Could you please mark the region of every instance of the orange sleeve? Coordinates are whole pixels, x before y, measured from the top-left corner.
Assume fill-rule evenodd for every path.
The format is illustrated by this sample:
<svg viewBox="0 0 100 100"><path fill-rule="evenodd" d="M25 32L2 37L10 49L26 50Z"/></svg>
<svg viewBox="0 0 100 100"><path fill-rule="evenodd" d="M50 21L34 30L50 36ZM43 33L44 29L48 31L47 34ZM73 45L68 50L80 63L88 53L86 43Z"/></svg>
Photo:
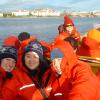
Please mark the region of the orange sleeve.
<svg viewBox="0 0 100 100"><path fill-rule="evenodd" d="M97 97L97 94L100 98L100 94L98 94L100 90L99 91L100 87L99 80L97 78L93 73L91 69L88 65L83 62L83 63L80 64L82 65L77 65L72 71L72 90L70 91L68 100L94 100L92 99Z"/></svg>

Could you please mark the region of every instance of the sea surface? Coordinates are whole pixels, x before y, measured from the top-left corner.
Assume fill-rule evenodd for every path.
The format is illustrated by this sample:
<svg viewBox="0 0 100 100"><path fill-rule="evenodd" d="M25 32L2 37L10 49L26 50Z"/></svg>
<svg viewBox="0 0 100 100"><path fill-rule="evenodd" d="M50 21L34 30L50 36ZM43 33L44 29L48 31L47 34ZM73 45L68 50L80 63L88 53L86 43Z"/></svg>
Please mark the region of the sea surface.
<svg viewBox="0 0 100 100"><path fill-rule="evenodd" d="M40 41L41 40L48 42L52 42L57 35L58 33L58 26L61 24L63 24L63 17L38 17L34 18L0 18L0 46L2 43L3 39L7 37L8 36L17 36L20 34L18 33L24 32L28 32L32 35L37 37ZM100 17L90 17L92 18L84 17L75 17L73 18L72 18L78 31L79 31L81 35L83 35L92 28L93 28L93 25L97 23L100 23Z"/></svg>

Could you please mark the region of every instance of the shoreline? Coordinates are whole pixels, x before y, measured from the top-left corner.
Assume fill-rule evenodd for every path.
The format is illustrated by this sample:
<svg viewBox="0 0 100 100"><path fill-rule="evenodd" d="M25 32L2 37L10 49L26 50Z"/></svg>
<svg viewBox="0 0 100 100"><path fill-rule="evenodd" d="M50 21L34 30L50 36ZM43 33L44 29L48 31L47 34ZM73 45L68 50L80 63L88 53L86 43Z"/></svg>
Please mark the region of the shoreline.
<svg viewBox="0 0 100 100"><path fill-rule="evenodd" d="M23 17L17 16L19 17L0 17L1 18L52 18L56 17L54 18L59 17L64 17L62 16L44 16L46 17L42 16L44 17L40 16L35 16L37 17L33 16L29 17L30 16L26 17L28 16Z"/></svg>
<svg viewBox="0 0 100 100"><path fill-rule="evenodd" d="M15 16L17 17L13 16L15 17L9 16L5 17L0 17L0 19L3 18L55 18L64 17L62 16ZM76 17L81 18L99 18L100 16L70 16L73 17L75 17L78 18Z"/></svg>

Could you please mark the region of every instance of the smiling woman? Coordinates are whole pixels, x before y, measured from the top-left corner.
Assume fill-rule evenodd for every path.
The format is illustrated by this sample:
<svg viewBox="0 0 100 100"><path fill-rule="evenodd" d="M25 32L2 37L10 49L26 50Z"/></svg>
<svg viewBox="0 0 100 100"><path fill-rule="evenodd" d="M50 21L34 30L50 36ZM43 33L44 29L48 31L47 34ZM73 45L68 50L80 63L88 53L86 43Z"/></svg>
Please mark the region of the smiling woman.
<svg viewBox="0 0 100 100"><path fill-rule="evenodd" d="M47 100L48 96L48 93L49 95L51 90L48 91L48 86L50 86L46 84L49 82L47 82L50 72L50 70L48 73L49 67L49 66L45 60L43 56L43 49L41 44L36 40L33 41L27 45L25 49L24 50L23 56L22 59L22 63L20 60L20 67L19 69L15 71L14 76L10 81L10 83L8 80L2 90L2 97L6 100L9 98L9 100L14 100L12 99L20 100L24 99L28 100L32 100L33 97L34 99L35 100ZM10 87L11 85L12 83L12 87ZM0 98L1 100L1 95Z"/></svg>
<svg viewBox="0 0 100 100"><path fill-rule="evenodd" d="M7 46L3 46L1 47L0 48L0 91L1 91L7 79L11 79L13 75L13 71L15 67L17 60L17 50L13 47Z"/></svg>
<svg viewBox="0 0 100 100"><path fill-rule="evenodd" d="M43 50L41 45L36 41L32 42L31 43L31 44L26 47L24 52L23 59L23 63L24 65L27 69L33 71L31 70L35 70L39 67L40 63L41 61L42 63L43 57Z"/></svg>
<svg viewBox="0 0 100 100"><path fill-rule="evenodd" d="M34 52L27 52L25 55L25 63L28 69L29 68L31 70L32 70L36 69L39 65L39 58L38 54L33 51Z"/></svg>

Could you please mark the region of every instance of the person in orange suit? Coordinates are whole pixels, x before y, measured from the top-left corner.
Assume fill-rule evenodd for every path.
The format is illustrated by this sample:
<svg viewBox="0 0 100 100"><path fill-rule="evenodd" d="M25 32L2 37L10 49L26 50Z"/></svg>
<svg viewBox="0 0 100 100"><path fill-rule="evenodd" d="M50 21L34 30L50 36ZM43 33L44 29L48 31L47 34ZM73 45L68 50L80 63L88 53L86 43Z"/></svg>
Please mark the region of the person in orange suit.
<svg viewBox="0 0 100 100"><path fill-rule="evenodd" d="M93 99L98 100L100 99L100 84L99 80L96 76L92 71L90 66L86 63L77 59L77 57L73 49L69 43L65 41L60 41L55 44L54 44L52 48L51 54L51 56L53 51L53 53L54 57L52 67L53 69L54 67L54 71L58 73L59 75L57 79L56 78L52 85L52 89L50 97L51 100L95 100ZM58 54L57 49L61 52L63 53L63 58L59 58L59 55L61 55L61 53L59 53ZM55 50L55 52L54 54L53 50Z"/></svg>
<svg viewBox="0 0 100 100"><path fill-rule="evenodd" d="M80 33L76 30L73 20L72 22L72 18L71 20L68 16L64 16L64 28L66 32L70 34L70 36L71 36L80 41Z"/></svg>
<svg viewBox="0 0 100 100"><path fill-rule="evenodd" d="M37 40L37 38L33 36L30 36L30 33L26 32L21 32L18 36L18 38L20 42L20 46L18 50L18 59L17 66L20 67L20 62L22 58L23 53L25 46L26 46L31 42L35 40Z"/></svg>
<svg viewBox="0 0 100 100"><path fill-rule="evenodd" d="M23 32L18 35L18 39L20 40L20 47L18 51L19 58L18 61L19 66L18 64L19 67L20 63L20 62L22 58L23 52L23 51L25 47L26 46L31 42L37 40L37 38L33 36L30 36L30 34L26 32ZM45 53L43 53L45 58L49 61L48 62L49 64L50 57L50 53L51 45L48 43L44 41L40 41L40 42L43 47L43 52Z"/></svg>
<svg viewBox="0 0 100 100"><path fill-rule="evenodd" d="M15 68L17 61L17 49L11 46L3 46L1 47L0 48L0 92L1 92L4 85L7 79L11 79L13 76L13 72L15 71L13 71Z"/></svg>
<svg viewBox="0 0 100 100"><path fill-rule="evenodd" d="M36 40L35 40L31 42L24 48L23 55L22 59L20 63L22 63L20 68L16 69L16 70L14 74L14 75L11 80L7 81L3 88L1 92L0 100L33 100L31 99L36 100L48 100L48 96L50 95L50 91L52 90L51 88L51 84L49 87L49 82L50 82L49 80L51 76L51 71L49 71L50 65L48 65L48 64L45 60L43 56L43 48L41 44L41 43Z"/></svg>
<svg viewBox="0 0 100 100"><path fill-rule="evenodd" d="M92 30L88 31L85 37L83 37L79 50L77 52L78 55L85 56L90 56L88 57L96 58L96 57L100 58L100 31L95 29L90 29Z"/></svg>
<svg viewBox="0 0 100 100"><path fill-rule="evenodd" d="M64 25L62 24L58 26L58 31L60 36L60 33L64 32Z"/></svg>
<svg viewBox="0 0 100 100"><path fill-rule="evenodd" d="M76 29L74 23L71 18L66 15L65 17L64 15L64 24L62 24L58 27L59 33L59 35L55 38L54 42L60 40L64 40L66 37L71 36L78 40L79 42L80 40L80 34Z"/></svg>

